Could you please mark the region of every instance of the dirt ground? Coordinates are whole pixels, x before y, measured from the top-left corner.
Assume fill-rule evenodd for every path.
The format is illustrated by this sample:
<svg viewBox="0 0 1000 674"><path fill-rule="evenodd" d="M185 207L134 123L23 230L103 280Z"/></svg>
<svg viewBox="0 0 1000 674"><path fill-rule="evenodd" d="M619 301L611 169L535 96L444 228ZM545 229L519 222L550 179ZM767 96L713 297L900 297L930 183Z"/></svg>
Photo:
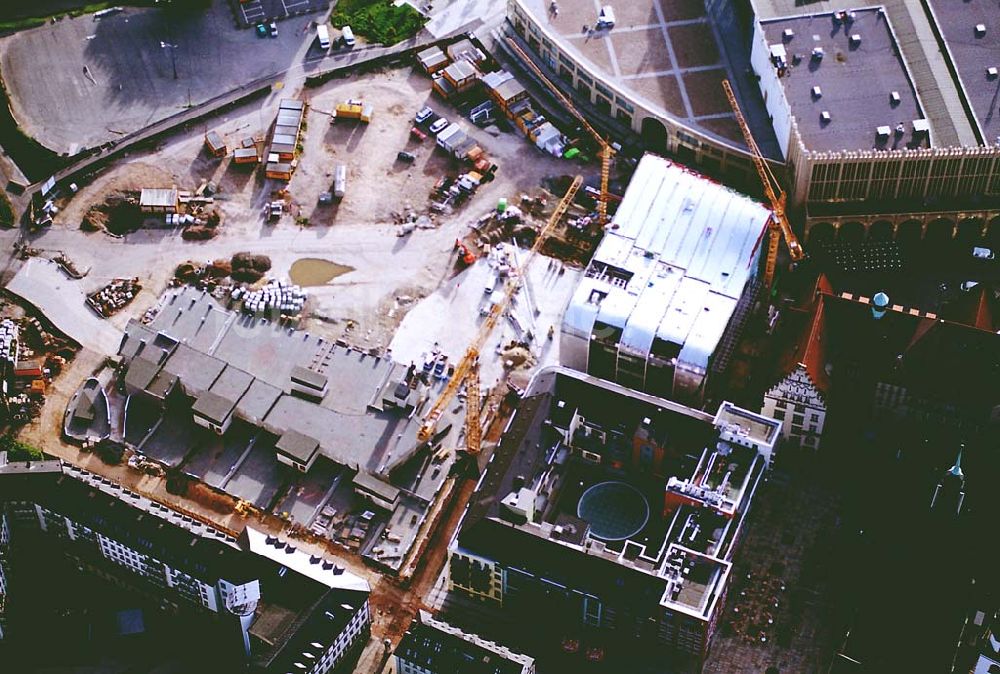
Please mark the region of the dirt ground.
<svg viewBox="0 0 1000 674"><path fill-rule="evenodd" d="M286 276L292 264L304 256L352 266L355 270L310 290L305 327L320 334L347 340L361 347L386 346L407 310L449 278L454 270L453 241L467 232L467 226L505 197L515 203L520 194L535 191L545 178L579 172L581 167L546 155L531 146L519 132L476 129L446 102L432 94L429 78L411 66L339 79L303 92L301 98L311 102L298 167L288 187L291 211L274 224L264 221L263 206L284 183L265 179L261 169L253 170L210 155L203 147L204 134L211 129L220 133L232 149L245 137L264 137L286 92L278 89L266 99L235 109L220 119L197 125L164 143L110 167L84 186L56 217L52 228L36 237L32 244L47 252L64 251L80 268L91 267L89 278L96 286L115 276L139 277L145 289L129 309L135 317L154 303L180 261L218 259L243 249L271 256L275 275ZM119 239L78 230L85 213L112 191L170 186L193 191L206 180L216 184L215 205L223 216L219 236L207 242L183 241L176 229L160 228L140 231ZM413 116L425 104L459 124L485 147L499 168L496 180L483 186L478 194L456 212L435 217L436 228L397 238L392 213L410 209L427 214L432 186L444 174L456 175L467 170L434 146L432 137L420 144L408 138ZM375 108L371 124L344 120L330 124L330 110L347 98L360 98ZM330 189L336 163L348 165L347 196L332 207L318 205L319 194ZM397 161L395 153L404 149L417 156L410 166Z"/></svg>

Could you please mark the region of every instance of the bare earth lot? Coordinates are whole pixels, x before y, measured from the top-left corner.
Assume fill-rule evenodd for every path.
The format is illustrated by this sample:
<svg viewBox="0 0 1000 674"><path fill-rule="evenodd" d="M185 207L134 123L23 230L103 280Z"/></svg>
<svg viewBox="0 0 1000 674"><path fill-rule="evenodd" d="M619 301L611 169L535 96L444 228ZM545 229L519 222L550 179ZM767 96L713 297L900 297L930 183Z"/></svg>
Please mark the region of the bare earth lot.
<svg viewBox="0 0 1000 674"><path fill-rule="evenodd" d="M64 250L80 268L92 268L80 285L88 292L115 276L139 277L145 290L122 316L138 315L153 304L180 262L213 260L245 249L272 257L272 274L284 277L294 261L305 257L326 259L355 269L311 290L309 330L336 337L344 336L349 321L354 322L347 339L361 346L386 346L412 301L429 294L454 273L453 241L467 231L467 225L495 206L501 195L515 201L521 193L534 191L545 177L577 172L582 168L540 153L515 132L492 134L462 122L483 144L500 167L495 181L484 186L471 201L455 213L436 217L438 227L397 238L391 214L409 206L418 212L426 212L430 190L441 175L464 170L427 141L421 144L408 140L413 114L426 103L455 122L459 114L431 93L429 78L408 68L333 81L303 94L311 105L300 164L289 186L292 212L273 225L264 221L263 205L283 183L264 179L261 173L210 156L203 148L204 133L211 128L222 134L232 146L245 136L260 136L273 120L284 91L277 91L261 103L244 106L211 123L199 125L154 150L135 155L103 172L81 190L57 217L54 225L31 242L47 256ZM111 191L170 186L193 190L208 179L219 185L215 205L224 215L219 237L205 242L185 241L170 228L144 229L119 239L78 229L86 211ZM338 101L359 97L376 107L371 125L345 120L332 125L328 113ZM348 164L348 195L336 206L318 206L318 194L329 189L335 163ZM396 153L404 148L418 156L411 166L396 161ZM308 218L308 226L297 224L296 218Z"/></svg>

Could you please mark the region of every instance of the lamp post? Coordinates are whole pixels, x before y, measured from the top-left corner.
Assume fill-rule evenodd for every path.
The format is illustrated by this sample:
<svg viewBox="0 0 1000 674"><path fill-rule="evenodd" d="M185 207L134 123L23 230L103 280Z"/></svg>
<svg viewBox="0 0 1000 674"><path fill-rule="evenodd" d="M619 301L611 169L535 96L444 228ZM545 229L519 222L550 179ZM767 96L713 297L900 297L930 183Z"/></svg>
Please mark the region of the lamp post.
<svg viewBox="0 0 1000 674"><path fill-rule="evenodd" d="M174 79L178 79L176 64L175 51L178 45L161 41L160 40L160 45L162 49L169 49L170 52Z"/></svg>

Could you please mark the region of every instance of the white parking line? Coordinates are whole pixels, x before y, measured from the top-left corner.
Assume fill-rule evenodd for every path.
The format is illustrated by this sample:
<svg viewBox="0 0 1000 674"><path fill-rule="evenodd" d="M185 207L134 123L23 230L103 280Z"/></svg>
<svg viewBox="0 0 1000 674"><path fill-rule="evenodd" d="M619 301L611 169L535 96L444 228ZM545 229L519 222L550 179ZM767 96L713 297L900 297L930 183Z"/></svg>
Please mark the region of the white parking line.
<svg viewBox="0 0 1000 674"><path fill-rule="evenodd" d="M293 11L301 7L308 6L309 4L309 0L282 0L286 13L289 14Z"/></svg>

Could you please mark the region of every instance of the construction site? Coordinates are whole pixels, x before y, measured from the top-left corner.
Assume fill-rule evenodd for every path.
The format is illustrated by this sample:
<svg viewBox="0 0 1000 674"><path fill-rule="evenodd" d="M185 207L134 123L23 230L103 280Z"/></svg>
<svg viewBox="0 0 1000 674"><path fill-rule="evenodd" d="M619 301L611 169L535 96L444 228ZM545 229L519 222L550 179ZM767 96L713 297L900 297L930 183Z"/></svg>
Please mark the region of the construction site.
<svg viewBox="0 0 1000 674"><path fill-rule="evenodd" d="M71 184L53 186L31 212L31 233L8 287L13 300L48 317L73 350L48 357L28 395L33 403L9 418L20 425L20 439L236 535L248 523L339 560L372 584L373 637L357 671L378 671L386 659L383 645L397 642L446 566L447 545L504 425L536 369L558 361L561 316L618 200L608 182L626 183L635 162L612 162L613 149L587 122L563 135L514 79L467 39L438 50L429 69L425 50L412 66L349 75L296 93L278 89L260 105L244 106ZM9 376L21 383L27 364L14 358Z"/></svg>

